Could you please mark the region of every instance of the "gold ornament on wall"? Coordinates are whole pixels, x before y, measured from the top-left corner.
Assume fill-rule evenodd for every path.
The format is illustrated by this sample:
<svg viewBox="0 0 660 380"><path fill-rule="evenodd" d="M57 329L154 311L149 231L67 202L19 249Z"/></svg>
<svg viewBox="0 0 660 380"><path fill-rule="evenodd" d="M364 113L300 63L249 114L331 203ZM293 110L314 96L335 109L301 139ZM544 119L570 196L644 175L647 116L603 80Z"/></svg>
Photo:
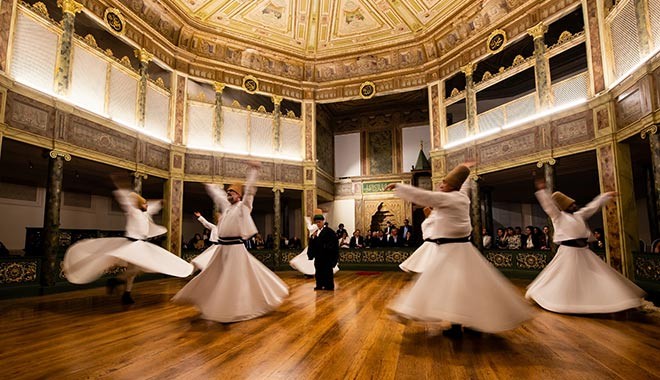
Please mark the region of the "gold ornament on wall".
<svg viewBox="0 0 660 380"><path fill-rule="evenodd" d="M504 47L507 41L507 37L505 31L501 29L495 29L489 36L487 40L487 48L490 54L494 54L500 52Z"/></svg>
<svg viewBox="0 0 660 380"><path fill-rule="evenodd" d="M362 83L359 90L360 97L364 99L369 99L371 98L375 95L376 91L375 85L374 83L370 81L365 81L367 82Z"/></svg>
<svg viewBox="0 0 660 380"><path fill-rule="evenodd" d="M121 13L119 9L113 8L107 8L104 14L104 20L109 28L115 33L122 35L125 33L126 25L125 19Z"/></svg>
<svg viewBox="0 0 660 380"><path fill-rule="evenodd" d="M246 92L252 94L256 93L259 89L259 83L258 79L250 75L248 75L243 78L243 82L242 85Z"/></svg>

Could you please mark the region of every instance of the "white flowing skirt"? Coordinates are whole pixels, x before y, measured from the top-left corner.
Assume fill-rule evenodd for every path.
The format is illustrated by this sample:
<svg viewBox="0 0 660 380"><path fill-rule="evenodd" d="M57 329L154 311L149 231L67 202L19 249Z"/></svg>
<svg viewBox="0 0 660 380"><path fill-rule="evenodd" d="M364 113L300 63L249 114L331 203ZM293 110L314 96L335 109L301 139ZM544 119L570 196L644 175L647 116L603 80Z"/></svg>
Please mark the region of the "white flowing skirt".
<svg viewBox="0 0 660 380"><path fill-rule="evenodd" d="M306 275L311 276L315 274L314 260L309 260L307 253L307 246L301 253L296 256L289 262L291 267L300 272ZM339 270L338 266L333 267L333 273L337 273Z"/></svg>
<svg viewBox="0 0 660 380"><path fill-rule="evenodd" d="M554 258L528 287L526 297L532 299L542 307L553 312L566 313L610 313L637 307L642 305L642 298L645 292L602 260L587 247L583 248L560 246Z"/></svg>
<svg viewBox="0 0 660 380"><path fill-rule="evenodd" d="M200 270L204 270L208 265L215 253L218 246L214 244L209 247L191 261L191 263L196 269Z"/></svg>
<svg viewBox="0 0 660 380"><path fill-rule="evenodd" d="M409 319L432 322L446 321L467 326L476 330L494 333L512 329L532 317L532 309L509 281L494 267L486 260L472 244L467 242L438 245L429 254L432 258L428 266L415 282L401 293L390 306L391 311Z"/></svg>
<svg viewBox="0 0 660 380"><path fill-rule="evenodd" d="M240 245L218 245L206 268L189 282L174 296L173 301L182 304L193 304L201 311L201 318L221 322L233 322L251 319L267 313L279 307L289 293L287 285L276 275L246 250L244 246Z"/></svg>
<svg viewBox="0 0 660 380"><path fill-rule="evenodd" d="M92 282L101 277L106 270L114 266L125 266L130 263L136 266L143 272L161 273L178 277L188 277L193 271L193 266L170 252L154 244L143 241L134 241L121 237L89 239L80 241L71 246L65 254L63 262L63 272L69 282L77 284L83 284Z"/></svg>
<svg viewBox="0 0 660 380"><path fill-rule="evenodd" d="M417 248L411 256L399 265L399 266L403 271L417 273L422 273L430 264L433 260L433 256L436 252L435 251L437 244L433 242L425 242L418 248Z"/></svg>

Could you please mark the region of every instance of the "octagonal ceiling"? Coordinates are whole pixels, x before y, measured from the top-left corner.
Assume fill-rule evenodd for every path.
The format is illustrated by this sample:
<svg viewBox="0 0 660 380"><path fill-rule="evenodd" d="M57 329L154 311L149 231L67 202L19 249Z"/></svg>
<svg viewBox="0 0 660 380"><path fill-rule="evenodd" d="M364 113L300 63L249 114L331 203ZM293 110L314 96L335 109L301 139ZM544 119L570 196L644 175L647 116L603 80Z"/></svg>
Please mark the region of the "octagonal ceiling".
<svg viewBox="0 0 660 380"><path fill-rule="evenodd" d="M320 58L393 46L417 40L425 36L467 7L480 9L491 0L277 0L163 0L165 4L174 6L193 23L210 29L225 37L234 38L262 47L268 47L291 53L306 58Z"/></svg>

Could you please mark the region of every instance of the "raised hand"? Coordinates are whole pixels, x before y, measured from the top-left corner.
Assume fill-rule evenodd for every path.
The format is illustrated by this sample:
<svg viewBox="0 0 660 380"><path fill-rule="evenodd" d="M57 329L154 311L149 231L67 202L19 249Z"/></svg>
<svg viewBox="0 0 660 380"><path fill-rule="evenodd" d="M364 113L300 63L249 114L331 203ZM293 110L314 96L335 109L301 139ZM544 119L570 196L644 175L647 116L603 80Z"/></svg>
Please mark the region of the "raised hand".
<svg viewBox="0 0 660 380"><path fill-rule="evenodd" d="M535 186L537 190L541 190L546 189L546 182L544 177L538 177L538 175L535 179Z"/></svg>
<svg viewBox="0 0 660 380"><path fill-rule="evenodd" d="M393 190L396 186L396 183L391 183L389 184L385 187L384 191L389 191Z"/></svg>
<svg viewBox="0 0 660 380"><path fill-rule="evenodd" d="M197 211L196 211L193 213L195 217L199 218L201 215L201 213Z"/></svg>

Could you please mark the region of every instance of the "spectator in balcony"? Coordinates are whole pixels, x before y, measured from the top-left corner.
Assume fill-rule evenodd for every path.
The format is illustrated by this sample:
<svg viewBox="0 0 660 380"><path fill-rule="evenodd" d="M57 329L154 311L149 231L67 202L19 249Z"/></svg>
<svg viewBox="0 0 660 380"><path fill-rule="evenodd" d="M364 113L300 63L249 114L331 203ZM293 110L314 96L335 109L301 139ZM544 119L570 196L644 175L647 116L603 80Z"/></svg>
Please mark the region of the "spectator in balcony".
<svg viewBox="0 0 660 380"><path fill-rule="evenodd" d="M597 228L593 230L593 235L594 241L590 243L590 246L592 250L605 250L604 232L602 228Z"/></svg>
<svg viewBox="0 0 660 380"><path fill-rule="evenodd" d="M338 225L338 229L336 231L337 238L340 239L342 238L344 232L348 233L347 232L343 223L341 223Z"/></svg>
<svg viewBox="0 0 660 380"><path fill-rule="evenodd" d="M505 230L502 228L498 228L496 231L495 244L494 248L497 249L506 249L507 247L507 243Z"/></svg>
<svg viewBox="0 0 660 380"><path fill-rule="evenodd" d="M515 231L512 227L507 227L505 235L505 237L507 244L507 249L512 250L517 250L521 248L521 237L518 233L517 235Z"/></svg>
<svg viewBox="0 0 660 380"><path fill-rule="evenodd" d="M349 246L353 249L361 249L365 247L365 243L364 239L361 235L361 231L358 229L356 229L353 235L350 240Z"/></svg>
<svg viewBox="0 0 660 380"><path fill-rule="evenodd" d="M545 225L542 230L542 234L541 241L542 239L541 249L544 250L549 250L551 249L552 237L550 233L550 229L549 226Z"/></svg>
<svg viewBox="0 0 660 380"><path fill-rule="evenodd" d="M413 240L412 231L408 231L404 237L402 241L402 245L406 247L411 247L415 245L414 241Z"/></svg>
<svg viewBox="0 0 660 380"><path fill-rule="evenodd" d="M195 233L195 235L190 239L188 243L188 247L191 247L191 249L199 250L203 250L204 248L204 241L200 233Z"/></svg>
<svg viewBox="0 0 660 380"><path fill-rule="evenodd" d="M302 244L301 239L295 236L289 239L289 244L288 248L293 249L302 249Z"/></svg>
<svg viewBox="0 0 660 380"><path fill-rule="evenodd" d="M399 237L401 241L405 242L407 240L406 237L407 236L409 232L412 238L413 227L409 224L409 219L405 218L407 219L404 219L403 225L398 228Z"/></svg>
<svg viewBox="0 0 660 380"><path fill-rule="evenodd" d="M338 240L339 248L345 249L350 248L350 239L346 230L343 230L342 234Z"/></svg>
<svg viewBox="0 0 660 380"><path fill-rule="evenodd" d="M529 250L535 250L540 248L539 236L535 235L533 231L534 227L532 226L527 226L525 229L525 234L521 236L522 238L522 249Z"/></svg>
<svg viewBox="0 0 660 380"><path fill-rule="evenodd" d="M398 231L399 230L395 227L391 229L391 232L387 240L387 246L392 247L398 247L402 246L403 242L403 241L399 236Z"/></svg>
<svg viewBox="0 0 660 380"><path fill-rule="evenodd" d="M9 251L5 245L0 241L0 256L7 256L9 255Z"/></svg>
<svg viewBox="0 0 660 380"><path fill-rule="evenodd" d="M652 243L651 252L656 254L660 254L660 239L657 239Z"/></svg>
<svg viewBox="0 0 660 380"><path fill-rule="evenodd" d="M272 235L270 234L268 234L266 238L265 245L265 249L274 249L274 240Z"/></svg>
<svg viewBox="0 0 660 380"><path fill-rule="evenodd" d="M383 232L384 232L385 238L387 240L391 234L392 233L392 229L396 227L395 226L391 221L387 221L386 224L386 226Z"/></svg>
<svg viewBox="0 0 660 380"><path fill-rule="evenodd" d="M592 235L586 221L616 196L617 192L609 192L601 194L583 208L579 208L573 199L560 192L549 193L543 177L538 177L535 182L537 190L535 194L543 209L551 219L554 227L554 242L560 244L557 253L552 260L529 286L526 295L545 309L560 313L611 313L641 306L645 292L628 279L612 268L589 249L588 240Z"/></svg>
<svg viewBox="0 0 660 380"><path fill-rule="evenodd" d="M255 245L256 249L264 249L265 247L265 243L262 236L258 233L255 236Z"/></svg>
<svg viewBox="0 0 660 380"><path fill-rule="evenodd" d="M484 249L491 249L492 245L492 238L490 235L490 234L486 228L482 228L482 242Z"/></svg>

